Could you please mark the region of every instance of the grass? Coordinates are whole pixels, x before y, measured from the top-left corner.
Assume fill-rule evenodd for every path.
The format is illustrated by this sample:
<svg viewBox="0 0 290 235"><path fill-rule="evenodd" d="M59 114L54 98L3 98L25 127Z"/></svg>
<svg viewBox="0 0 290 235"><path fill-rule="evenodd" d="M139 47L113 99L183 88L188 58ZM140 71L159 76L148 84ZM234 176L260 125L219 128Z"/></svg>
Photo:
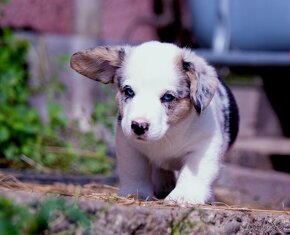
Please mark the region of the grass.
<svg viewBox="0 0 290 235"><path fill-rule="evenodd" d="M46 200L37 205L29 204L25 205L16 203L12 200L1 196L0 199L0 234L3 235L38 234L75 234L80 231L84 232L90 230L91 221L94 216L87 213L79 208L75 203L66 201L59 198Z"/></svg>

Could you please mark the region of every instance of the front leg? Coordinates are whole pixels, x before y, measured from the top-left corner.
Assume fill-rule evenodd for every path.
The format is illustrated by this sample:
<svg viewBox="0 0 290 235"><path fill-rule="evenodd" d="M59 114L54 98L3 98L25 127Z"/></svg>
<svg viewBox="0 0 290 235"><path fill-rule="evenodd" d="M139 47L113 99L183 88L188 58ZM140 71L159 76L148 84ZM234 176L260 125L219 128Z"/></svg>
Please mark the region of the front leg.
<svg viewBox="0 0 290 235"><path fill-rule="evenodd" d="M211 195L211 187L213 182L216 178L218 174L219 170L219 164L222 152L219 145L213 144L211 145L207 145L206 149L190 154L186 157L184 165L180 171L175 189L164 199L171 203L176 203L181 206L185 206L189 204L204 204L210 199Z"/></svg>
<svg viewBox="0 0 290 235"><path fill-rule="evenodd" d="M132 195L139 199L152 200L153 196L153 188L151 180L151 167L147 158L140 153L128 143L126 137L121 133L117 131L116 138L116 146L117 160L118 172L120 183L120 189L117 195L124 196Z"/></svg>

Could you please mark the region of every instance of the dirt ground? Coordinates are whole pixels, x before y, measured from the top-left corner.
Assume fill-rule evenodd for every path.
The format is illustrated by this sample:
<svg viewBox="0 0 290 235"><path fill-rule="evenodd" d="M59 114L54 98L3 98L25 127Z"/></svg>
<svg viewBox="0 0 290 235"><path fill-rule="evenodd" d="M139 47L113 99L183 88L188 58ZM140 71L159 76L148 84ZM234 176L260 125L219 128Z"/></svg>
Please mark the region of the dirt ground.
<svg viewBox="0 0 290 235"><path fill-rule="evenodd" d="M116 194L117 188L111 186L96 184L79 185L67 184L54 184L46 185L34 183L24 183L12 176L8 175L0 175L0 194L10 198L14 198L16 202L25 203L37 203L48 197L62 197L68 200L76 200L80 207L89 213L98 215L97 219L93 222L93 231L97 234L290 234L290 210L286 209L282 210L270 210L254 208L248 208L241 206L227 205L224 203L214 203L211 205L202 205L194 207L184 208L165 204L162 200L152 202L140 201L130 198L118 197Z"/></svg>

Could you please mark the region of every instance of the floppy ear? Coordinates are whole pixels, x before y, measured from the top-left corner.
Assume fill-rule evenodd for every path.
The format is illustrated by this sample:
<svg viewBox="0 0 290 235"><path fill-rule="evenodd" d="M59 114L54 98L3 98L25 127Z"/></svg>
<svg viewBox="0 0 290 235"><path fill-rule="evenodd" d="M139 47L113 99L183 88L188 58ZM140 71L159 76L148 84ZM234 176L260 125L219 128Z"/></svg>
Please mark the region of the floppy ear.
<svg viewBox="0 0 290 235"><path fill-rule="evenodd" d="M114 83L116 70L121 67L123 61L125 56L125 52L126 48L116 47L99 47L78 52L72 55L70 62L71 68L72 68L79 73L89 78L106 84L109 83Z"/></svg>
<svg viewBox="0 0 290 235"><path fill-rule="evenodd" d="M190 95L194 106L196 110L199 114L208 106L213 97L218 86L218 77L216 72L214 68L208 65L203 59L199 57L193 52L188 49L183 49L183 57L182 55L183 60L182 62L183 68L190 81Z"/></svg>

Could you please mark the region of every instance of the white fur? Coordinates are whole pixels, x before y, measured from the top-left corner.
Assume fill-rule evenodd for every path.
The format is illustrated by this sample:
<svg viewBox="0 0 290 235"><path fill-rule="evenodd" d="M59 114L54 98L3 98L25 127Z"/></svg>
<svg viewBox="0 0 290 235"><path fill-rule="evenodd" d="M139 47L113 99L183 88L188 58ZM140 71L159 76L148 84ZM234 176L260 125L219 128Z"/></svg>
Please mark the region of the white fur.
<svg viewBox="0 0 290 235"><path fill-rule="evenodd" d="M132 86L136 92L136 96L124 109L124 117L122 121L122 125L117 127L116 140L118 163L118 167L120 179L120 195L125 195L132 194L142 198L149 198L153 197L153 183L151 181L151 165L170 170L178 171L178 179L175 189L166 197L166 201L177 203L181 205L205 203L211 196L211 186L218 173L220 159L225 150L223 137L221 123L217 114L219 113L219 101L214 98L209 106L199 117L193 109L187 118L176 125L169 128L166 114L159 99L162 92L173 89L176 85L178 76L174 67L176 54L180 52L178 48L172 45L159 49L160 44L153 42L139 48L134 49L125 63L123 72L126 78L125 83ZM131 121L138 118L142 118L148 120L152 126L148 135L148 141L138 141L132 134L130 126Z"/></svg>
<svg viewBox="0 0 290 235"><path fill-rule="evenodd" d="M134 88L136 95L132 101L125 106L124 111L124 117L122 121L122 127L126 135L130 136L131 132L130 128L132 120L141 119L149 120L151 127L148 134L148 139L154 140L159 139L164 135L168 128L167 117L160 101L160 97L165 91L174 89L176 85L176 81L177 77L176 70L173 66L176 55L179 51L179 48L171 44L167 44L167 48L160 47L160 43L156 42L152 42L141 45L143 46L134 48L125 61L124 67L122 70L122 76L126 78L124 85L129 85ZM159 53L154 53L154 58L151 53L155 51Z"/></svg>
<svg viewBox="0 0 290 235"><path fill-rule="evenodd" d="M135 96L124 103L122 110L122 118L116 129L116 144L117 162L120 185L119 195L125 196L130 194L145 199L153 198L155 192L160 192L167 187L174 176L172 172L176 173L177 177L176 186L164 200L173 203L177 203L183 206L187 204L203 204L211 198L211 187L218 174L221 157L223 156L229 146L229 136L226 129L224 111L230 108L226 90L216 77L215 69L207 65L205 61L189 50L180 48L174 45L155 42L148 42L132 48L125 47L126 56L118 68L112 66L117 76L122 77L122 86L129 86L134 90ZM193 107L185 118L173 124L169 124L166 108L159 98L167 91L177 92L177 88L180 81L181 68L178 68L177 57L194 64L195 77L200 76L200 82L205 82L203 88L213 87L219 91L219 96L216 91L211 100L203 99L201 114ZM76 53L76 58L71 64L79 72L96 80L94 70L89 66L91 73L85 73L87 68L86 61L93 57L95 52ZM141 141L134 133L131 127L132 121L146 122L151 125ZM100 55L104 54L106 59L111 51L102 49ZM99 78L100 81L108 81L108 79ZM98 58L98 66L103 65Z"/></svg>
<svg viewBox="0 0 290 235"><path fill-rule="evenodd" d="M121 185L120 194L123 195L131 194L135 195L137 190L140 196L144 198L153 196L153 190L150 179L150 165L152 164L168 170L179 171L179 175L175 189L167 196L165 200L177 203L183 205L187 203L194 204L201 204L206 202L211 196L211 186L218 173L220 158L223 150L219 147L223 145L223 139L218 122L213 113L212 108L209 108L203 118L197 118L194 112L186 119L168 131L165 137L159 140L150 143L137 141L132 139L128 140L124 135L120 127L117 128L116 142L118 161L119 173Z"/></svg>

